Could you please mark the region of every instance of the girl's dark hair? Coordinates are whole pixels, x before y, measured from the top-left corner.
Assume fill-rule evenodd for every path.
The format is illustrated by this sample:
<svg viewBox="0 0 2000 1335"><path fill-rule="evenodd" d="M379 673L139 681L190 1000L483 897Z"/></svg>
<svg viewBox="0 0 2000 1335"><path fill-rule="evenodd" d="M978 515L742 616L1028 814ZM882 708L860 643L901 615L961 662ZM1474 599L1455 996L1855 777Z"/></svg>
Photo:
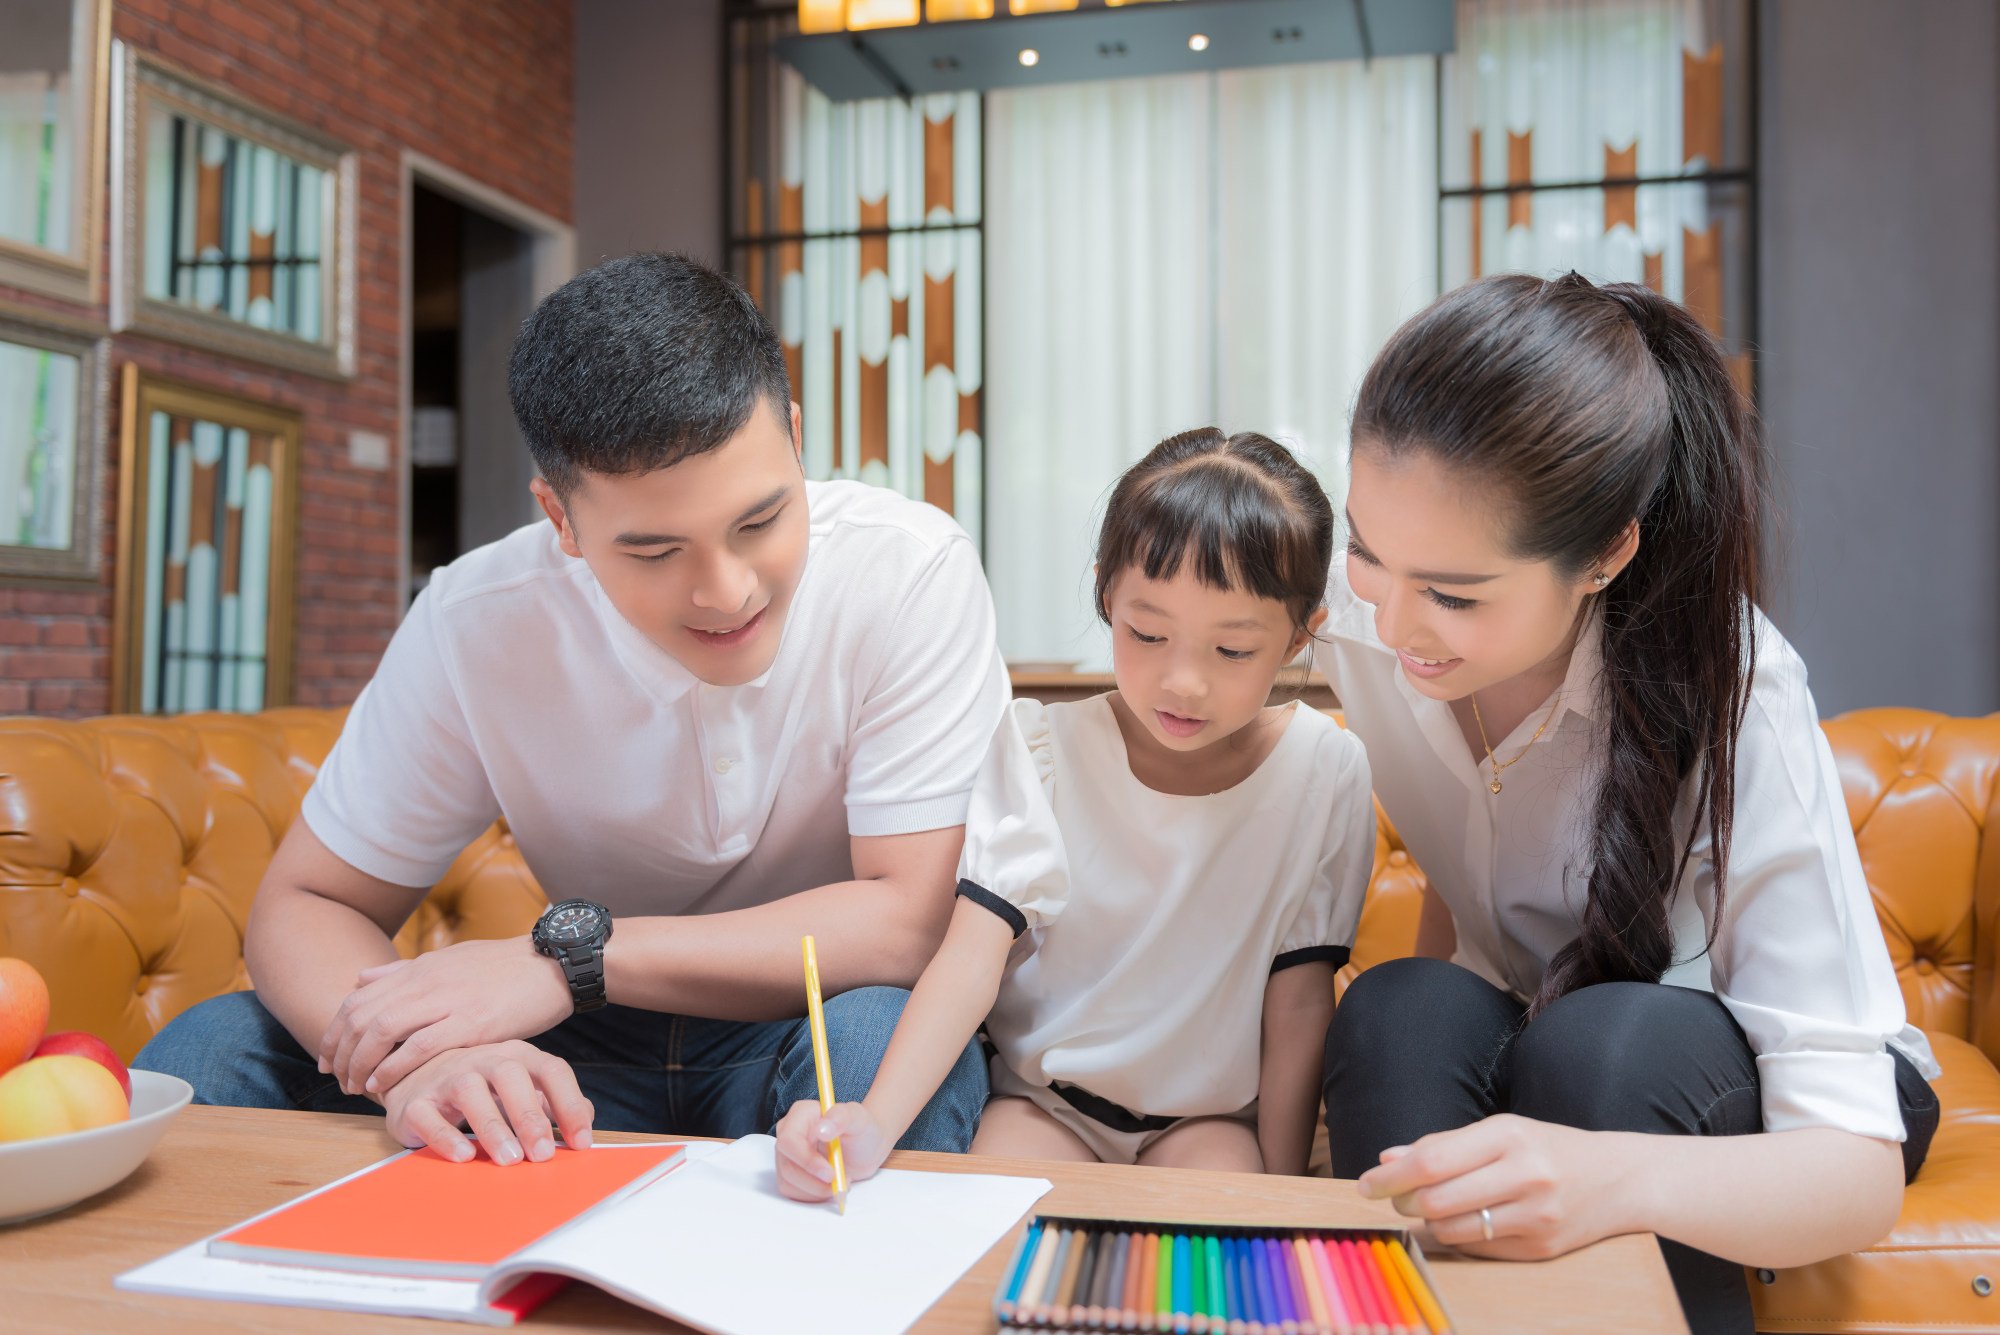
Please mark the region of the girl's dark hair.
<svg viewBox="0 0 2000 1335"><path fill-rule="evenodd" d="M1113 580L1127 569L1138 568L1150 579L1172 579L1188 559L1198 580L1217 589L1242 590L1283 603L1297 628L1303 628L1323 600L1335 529L1333 509L1317 479L1287 448L1258 433L1227 435L1209 426L1181 433L1159 443L1120 477L1107 504L1097 546L1095 591L1098 616L1109 624L1108 597Z"/></svg>
<svg viewBox="0 0 2000 1335"><path fill-rule="evenodd" d="M1669 908L1702 822L1712 837L1715 889L1709 944L1721 919L1732 825L1735 752L1752 673L1764 463L1756 419L1710 336L1686 309L1640 285L1592 283L1573 273L1551 282L1523 275L1490 276L1449 293L1401 327L1374 362L1360 390L1353 423L1355 449L1393 456L1428 454L1497 499L1516 558L1552 561L1563 578L1579 578L1608 553L1635 518L1640 539L1635 559L1594 599L1603 616L1601 697L1610 724L1591 836L1589 886L1579 936L1549 962L1532 1010L1580 987L1611 980L1657 981L1674 960ZM1678 806L1692 776L1692 811Z"/></svg>

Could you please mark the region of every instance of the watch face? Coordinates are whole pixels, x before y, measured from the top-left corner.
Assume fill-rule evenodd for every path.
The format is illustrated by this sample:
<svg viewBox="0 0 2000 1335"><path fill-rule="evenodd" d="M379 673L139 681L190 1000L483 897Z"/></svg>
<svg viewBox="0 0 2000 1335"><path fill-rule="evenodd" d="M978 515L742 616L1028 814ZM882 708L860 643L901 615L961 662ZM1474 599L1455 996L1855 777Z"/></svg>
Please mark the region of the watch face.
<svg viewBox="0 0 2000 1335"><path fill-rule="evenodd" d="M542 921L541 934L545 940L559 946L581 943L596 935L600 927L602 912L597 906L587 903L569 902L554 907Z"/></svg>

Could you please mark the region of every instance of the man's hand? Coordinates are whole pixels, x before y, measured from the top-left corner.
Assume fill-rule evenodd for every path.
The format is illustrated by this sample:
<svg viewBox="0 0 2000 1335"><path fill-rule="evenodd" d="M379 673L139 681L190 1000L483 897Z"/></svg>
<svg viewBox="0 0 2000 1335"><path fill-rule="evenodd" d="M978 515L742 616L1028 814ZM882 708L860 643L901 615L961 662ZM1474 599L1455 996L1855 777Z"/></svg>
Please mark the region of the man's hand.
<svg viewBox="0 0 2000 1335"><path fill-rule="evenodd" d="M573 1013L572 998L559 964L536 952L529 937L465 942L361 971L357 988L342 1001L318 1047L319 1069L337 1075L342 1091L379 1097L433 1058L452 1050L533 1037L561 1023Z"/></svg>
<svg viewBox="0 0 2000 1335"><path fill-rule="evenodd" d="M455 1162L471 1160L475 1149L459 1127L472 1130L495 1163L508 1166L524 1157L541 1162L553 1155L552 1122L570 1148L588 1149L594 1108L582 1094L569 1064L525 1042L516 1040L450 1051L430 1061L391 1088L385 1103L389 1132L410 1149L425 1146Z"/></svg>

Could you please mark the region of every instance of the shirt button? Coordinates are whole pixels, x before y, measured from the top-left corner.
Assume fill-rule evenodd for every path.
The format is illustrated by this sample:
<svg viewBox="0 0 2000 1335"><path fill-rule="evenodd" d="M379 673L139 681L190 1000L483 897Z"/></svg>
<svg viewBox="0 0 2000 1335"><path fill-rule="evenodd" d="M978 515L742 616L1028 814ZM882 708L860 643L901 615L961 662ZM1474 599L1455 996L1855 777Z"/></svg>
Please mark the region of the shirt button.
<svg viewBox="0 0 2000 1335"><path fill-rule="evenodd" d="M713 765L714 772L719 775L727 775L735 762L730 757L719 757L714 760Z"/></svg>

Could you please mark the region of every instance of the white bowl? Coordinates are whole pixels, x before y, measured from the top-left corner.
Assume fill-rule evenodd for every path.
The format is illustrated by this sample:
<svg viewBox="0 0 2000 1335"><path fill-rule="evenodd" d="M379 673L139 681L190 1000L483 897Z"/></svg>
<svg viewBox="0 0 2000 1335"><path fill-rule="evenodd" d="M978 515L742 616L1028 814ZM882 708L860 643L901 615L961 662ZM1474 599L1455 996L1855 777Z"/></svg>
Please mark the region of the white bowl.
<svg viewBox="0 0 2000 1335"><path fill-rule="evenodd" d="M191 1101L193 1090L187 1082L175 1076L144 1070L131 1070L131 1114L126 1121L50 1137L14 1142L0 1142L0 1224L14 1223L55 1212L117 1184L134 1171L154 1147L176 1114Z"/></svg>

